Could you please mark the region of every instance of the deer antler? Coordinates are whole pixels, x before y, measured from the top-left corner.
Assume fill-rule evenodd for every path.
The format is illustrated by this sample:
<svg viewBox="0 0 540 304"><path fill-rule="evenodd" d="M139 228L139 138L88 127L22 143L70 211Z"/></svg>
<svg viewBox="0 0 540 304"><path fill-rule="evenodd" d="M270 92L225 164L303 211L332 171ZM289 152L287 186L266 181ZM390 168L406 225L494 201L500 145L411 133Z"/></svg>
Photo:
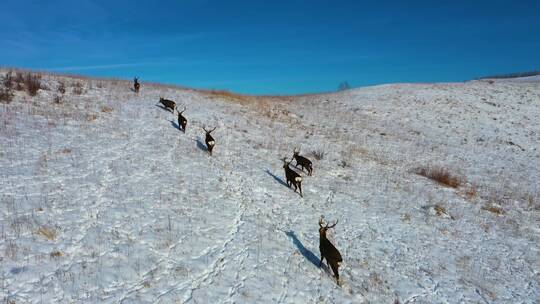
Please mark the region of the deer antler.
<svg viewBox="0 0 540 304"><path fill-rule="evenodd" d="M327 223L326 228L331 228L335 227L338 222L337 218L335 222L333 225L330 226L329 227Z"/></svg>
<svg viewBox="0 0 540 304"><path fill-rule="evenodd" d="M216 130L217 126L213 128L209 133L214 132L212 131Z"/></svg>

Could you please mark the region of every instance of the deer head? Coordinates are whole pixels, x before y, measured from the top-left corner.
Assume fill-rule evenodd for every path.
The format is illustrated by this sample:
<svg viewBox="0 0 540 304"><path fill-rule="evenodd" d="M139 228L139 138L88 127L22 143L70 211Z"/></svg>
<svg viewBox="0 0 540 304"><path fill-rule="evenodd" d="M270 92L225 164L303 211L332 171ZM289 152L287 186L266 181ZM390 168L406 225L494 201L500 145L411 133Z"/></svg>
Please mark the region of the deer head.
<svg viewBox="0 0 540 304"><path fill-rule="evenodd" d="M203 127L203 129L206 133L206 134L210 135L212 131L213 132L217 127L215 127L211 130L209 131L205 129L207 128Z"/></svg>
<svg viewBox="0 0 540 304"><path fill-rule="evenodd" d="M319 228L319 230L320 236L326 238L326 234L327 230L332 228L335 227L338 222L338 220L335 221L334 224L330 225L327 222L325 225L324 220L324 219L322 216L319 221L320 230Z"/></svg>
<svg viewBox="0 0 540 304"><path fill-rule="evenodd" d="M284 163L283 168L288 168L288 167L292 161L292 158L291 160L287 162L286 157L285 157L282 159Z"/></svg>
<svg viewBox="0 0 540 304"><path fill-rule="evenodd" d="M186 106L183 107L185 108L181 111L178 110L178 107L175 107L177 112L181 115L187 108L186 107Z"/></svg>

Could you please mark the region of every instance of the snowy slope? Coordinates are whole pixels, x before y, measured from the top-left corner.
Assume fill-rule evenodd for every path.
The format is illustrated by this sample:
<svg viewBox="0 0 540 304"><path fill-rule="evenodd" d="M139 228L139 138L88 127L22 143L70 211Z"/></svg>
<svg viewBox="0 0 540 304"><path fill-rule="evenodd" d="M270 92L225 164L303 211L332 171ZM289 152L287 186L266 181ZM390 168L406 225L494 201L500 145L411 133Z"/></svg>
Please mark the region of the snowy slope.
<svg viewBox="0 0 540 304"><path fill-rule="evenodd" d="M536 303L540 297L540 143L540 84L473 81L453 84L387 85L352 90L334 94L275 98L242 98L146 84L137 96L125 82L43 76L48 88L33 98L19 91L11 104L0 104L0 188L0 300L15 303L502 303ZM345 258L341 268L342 286L337 286L327 266L319 268L318 219L340 220L329 236ZM304 199L285 186L281 158L290 156L296 146L314 162L314 176L304 176ZM418 167L441 166L463 179L463 185L454 190L414 173ZM187 134L179 132L174 115L155 105L161 95L187 106ZM212 157L205 152L203 126L218 126L214 134L217 144ZM60 105L53 102L59 80L66 83L67 91ZM73 93L73 82L83 83L83 94ZM324 157L317 161L310 152L323 151Z"/></svg>

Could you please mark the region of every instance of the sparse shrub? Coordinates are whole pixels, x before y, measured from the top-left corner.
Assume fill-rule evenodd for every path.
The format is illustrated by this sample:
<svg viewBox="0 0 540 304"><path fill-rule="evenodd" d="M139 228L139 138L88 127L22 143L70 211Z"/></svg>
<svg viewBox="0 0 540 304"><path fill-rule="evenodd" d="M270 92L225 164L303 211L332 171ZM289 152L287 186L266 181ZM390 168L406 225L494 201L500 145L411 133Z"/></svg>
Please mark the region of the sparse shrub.
<svg viewBox="0 0 540 304"><path fill-rule="evenodd" d="M14 80L17 83L23 83L25 79L23 73L19 72L16 72L16 74Z"/></svg>
<svg viewBox="0 0 540 304"><path fill-rule="evenodd" d="M345 82L341 82L338 87L338 91L342 91L349 90L351 87L347 81L343 81Z"/></svg>
<svg viewBox="0 0 540 304"><path fill-rule="evenodd" d="M4 87L9 89L13 88L14 81L13 79L13 75L12 71L8 71L4 77L2 82L4 86Z"/></svg>
<svg viewBox="0 0 540 304"><path fill-rule="evenodd" d="M351 167L350 166L350 165L347 161L343 159L344 160L342 160L338 163L338 167L339 166L343 168Z"/></svg>
<svg viewBox="0 0 540 304"><path fill-rule="evenodd" d="M83 86L80 82L76 82L75 84L74 82L73 89L73 93L77 95L79 95L83 94Z"/></svg>
<svg viewBox="0 0 540 304"><path fill-rule="evenodd" d="M319 149L320 150L315 150L311 152L315 159L320 160L322 160L324 157L325 153L324 151Z"/></svg>
<svg viewBox="0 0 540 304"><path fill-rule="evenodd" d="M464 183L464 178L457 176L451 174L446 168L438 167L429 167L427 168L420 168L416 169L415 173L422 176L426 177L440 184L448 187L457 188Z"/></svg>
<svg viewBox="0 0 540 304"><path fill-rule="evenodd" d="M13 97L13 93L10 88L3 88L1 89L0 90L0 103L5 103L7 104L11 102Z"/></svg>
<svg viewBox="0 0 540 304"><path fill-rule="evenodd" d="M55 104L59 104L62 103L62 97L60 95L56 95L53 100L53 101Z"/></svg>
<svg viewBox="0 0 540 304"><path fill-rule="evenodd" d="M37 95L38 90L42 88L41 80L41 76L36 74L27 73L24 79L24 84L29 95L33 96Z"/></svg>
<svg viewBox="0 0 540 304"><path fill-rule="evenodd" d="M58 87L58 92L62 94L65 94L66 90L64 82L60 81Z"/></svg>

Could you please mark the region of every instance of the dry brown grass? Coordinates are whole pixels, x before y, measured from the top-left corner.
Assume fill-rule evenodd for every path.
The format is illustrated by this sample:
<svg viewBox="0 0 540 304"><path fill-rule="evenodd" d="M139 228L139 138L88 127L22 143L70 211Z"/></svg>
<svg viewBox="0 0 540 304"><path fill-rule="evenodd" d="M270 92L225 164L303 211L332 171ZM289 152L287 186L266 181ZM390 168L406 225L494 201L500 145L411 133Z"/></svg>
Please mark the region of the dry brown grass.
<svg viewBox="0 0 540 304"><path fill-rule="evenodd" d="M88 122L92 122L96 120L97 120L98 116L95 114L91 114L87 115L87 118L86 118Z"/></svg>
<svg viewBox="0 0 540 304"><path fill-rule="evenodd" d="M504 215L504 210L502 208L492 205L488 205L484 206L480 209L488 211L497 215L500 216Z"/></svg>
<svg viewBox="0 0 540 304"><path fill-rule="evenodd" d="M57 233L56 232L53 228L47 227L40 227L37 231L36 233L44 237L49 240L55 240L56 238Z"/></svg>
<svg viewBox="0 0 540 304"><path fill-rule="evenodd" d="M196 90L209 98L214 99L219 99L223 100L242 104L246 104L251 102L255 100L253 96L234 93L226 90Z"/></svg>
<svg viewBox="0 0 540 304"><path fill-rule="evenodd" d="M63 256L63 253L57 250L55 250L51 252L50 255L51 258L58 258Z"/></svg>
<svg viewBox="0 0 540 304"><path fill-rule="evenodd" d="M101 112L105 113L109 113L113 111L114 110L110 107L104 106L101 107Z"/></svg>
<svg viewBox="0 0 540 304"><path fill-rule="evenodd" d="M415 171L416 174L423 176L432 180L444 186L453 188L457 188L466 182L465 178L457 175L453 175L448 169L441 167L428 167L426 168L417 168Z"/></svg>
<svg viewBox="0 0 540 304"><path fill-rule="evenodd" d="M0 103L4 103L8 104L11 102L14 95L11 89L6 87L7 88L4 88L0 89Z"/></svg>
<svg viewBox="0 0 540 304"><path fill-rule="evenodd" d="M57 89L59 93L64 94L65 94L66 91L65 84L63 81L60 81L58 87L58 89Z"/></svg>
<svg viewBox="0 0 540 304"><path fill-rule="evenodd" d="M73 85L73 94L79 95L83 94L83 85L79 82L75 82Z"/></svg>
<svg viewBox="0 0 540 304"><path fill-rule="evenodd" d="M320 160L322 160L323 159L325 154L327 154L321 149L317 150L313 150L311 153L315 159Z"/></svg>
<svg viewBox="0 0 540 304"><path fill-rule="evenodd" d="M41 75L37 74L35 74L27 73L24 77L24 84L29 95L33 96L37 95L38 89L42 89L41 80Z"/></svg>

